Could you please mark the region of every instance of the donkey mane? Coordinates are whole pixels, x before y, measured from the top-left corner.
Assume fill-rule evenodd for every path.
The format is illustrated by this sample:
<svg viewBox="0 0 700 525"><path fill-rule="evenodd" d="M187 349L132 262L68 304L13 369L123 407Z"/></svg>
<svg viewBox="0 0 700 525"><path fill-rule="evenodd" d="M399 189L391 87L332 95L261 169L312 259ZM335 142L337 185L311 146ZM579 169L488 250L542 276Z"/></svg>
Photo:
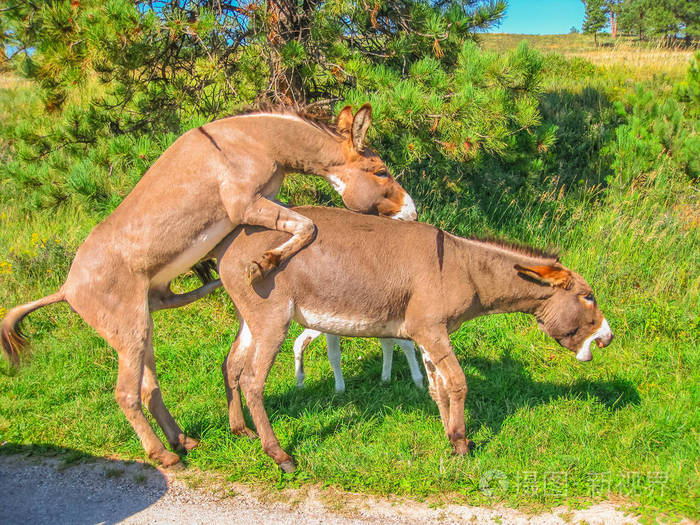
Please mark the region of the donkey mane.
<svg viewBox="0 0 700 525"><path fill-rule="evenodd" d="M287 116L294 116L305 122L330 135L335 138L342 138L335 125L332 120L332 115L325 113L312 113L301 109L297 109L290 107L275 105L277 106L254 106L245 108L230 117L234 117L250 115L265 114Z"/></svg>
<svg viewBox="0 0 700 525"><path fill-rule="evenodd" d="M513 241L491 237L468 237L467 239L471 241L486 244L518 254L534 258L550 259L559 262L559 255L557 251L549 250L544 250L525 244Z"/></svg>

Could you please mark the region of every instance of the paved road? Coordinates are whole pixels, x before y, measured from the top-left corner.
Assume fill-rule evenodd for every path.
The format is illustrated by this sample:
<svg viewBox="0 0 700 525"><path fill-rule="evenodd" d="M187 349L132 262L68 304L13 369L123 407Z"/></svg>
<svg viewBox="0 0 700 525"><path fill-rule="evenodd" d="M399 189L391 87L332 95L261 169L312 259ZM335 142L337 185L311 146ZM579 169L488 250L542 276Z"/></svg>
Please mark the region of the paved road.
<svg viewBox="0 0 700 525"><path fill-rule="evenodd" d="M68 524L75 525L105 523L152 524L207 524L216 523L247 524L303 524L308 525L334 523L344 524L377 523L494 523L517 524L533 523L550 524L577 523L584 519L589 523L621 524L638 523L635 519L625 516L609 504L602 504L583 511L568 512L564 508L536 516L530 516L508 509L491 509L450 505L432 510L424 504L401 500L391 501L348 493L321 491L315 488L285 497L294 504L271 501L269 495L261 497L246 486L232 484L233 492L224 497L188 487L177 473L163 472L146 464L100 459L66 466L60 459L22 455L0 455L0 524ZM329 500L334 510L328 510Z"/></svg>

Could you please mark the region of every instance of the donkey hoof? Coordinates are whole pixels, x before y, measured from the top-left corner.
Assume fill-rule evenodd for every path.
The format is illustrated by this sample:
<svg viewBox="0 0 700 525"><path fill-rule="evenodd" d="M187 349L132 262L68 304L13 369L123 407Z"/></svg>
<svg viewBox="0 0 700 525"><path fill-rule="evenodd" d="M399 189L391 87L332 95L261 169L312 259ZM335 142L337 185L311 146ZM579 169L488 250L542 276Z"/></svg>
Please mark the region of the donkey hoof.
<svg viewBox="0 0 700 525"><path fill-rule="evenodd" d="M260 264L252 260L247 266L245 270L245 276L247 281L249 285L251 285L263 278L263 270Z"/></svg>
<svg viewBox="0 0 700 525"><path fill-rule="evenodd" d="M252 430L246 426L245 427L234 429L232 427L231 432L235 435L241 437L247 437L252 440L258 439L258 435Z"/></svg>
<svg viewBox="0 0 700 525"><path fill-rule="evenodd" d="M475 446L474 442L468 439L464 440L466 441L461 441L454 444L454 449L452 455L455 456L465 456L472 453Z"/></svg>
<svg viewBox="0 0 700 525"><path fill-rule="evenodd" d="M195 439L182 435L178 438L181 440L179 444L181 448L187 451L191 451L199 445L199 441Z"/></svg>
<svg viewBox="0 0 700 525"><path fill-rule="evenodd" d="M286 460L279 464L279 466L284 473L293 473L295 470L295 465L293 461L294 460L288 459L290 460Z"/></svg>
<svg viewBox="0 0 700 525"><path fill-rule="evenodd" d="M266 273L278 267L280 262L280 256L272 252L265 252L262 257L261 265Z"/></svg>
<svg viewBox="0 0 700 525"><path fill-rule="evenodd" d="M178 455L174 453L168 451L164 451L152 458L161 463L164 468L182 468L182 464L180 463L180 459Z"/></svg>

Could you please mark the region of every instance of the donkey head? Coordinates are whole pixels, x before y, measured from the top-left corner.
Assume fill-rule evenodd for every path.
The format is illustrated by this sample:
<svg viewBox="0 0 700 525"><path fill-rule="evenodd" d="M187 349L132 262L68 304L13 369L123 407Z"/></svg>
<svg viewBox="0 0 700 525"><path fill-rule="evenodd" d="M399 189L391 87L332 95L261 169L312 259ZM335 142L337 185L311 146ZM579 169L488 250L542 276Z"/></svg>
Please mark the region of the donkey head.
<svg viewBox="0 0 700 525"><path fill-rule="evenodd" d="M552 337L561 345L575 352L578 361L588 361L592 360L591 344L595 341L600 348L607 346L614 336L606 320L597 305L591 287L581 276L558 263L551 265L525 267L520 265L514 267L522 277L532 280L543 286L551 287L551 293L538 307L535 312L540 329Z"/></svg>
<svg viewBox="0 0 700 525"><path fill-rule="evenodd" d="M342 145L344 162L331 168L326 176L334 188L341 196L346 206L351 210L363 213L376 214L402 220L415 220L417 215L414 203L411 197L396 181L384 163L375 152L365 146L365 137L371 122L371 106L365 103L353 117L351 106L346 106L338 115L337 130L344 139Z"/></svg>

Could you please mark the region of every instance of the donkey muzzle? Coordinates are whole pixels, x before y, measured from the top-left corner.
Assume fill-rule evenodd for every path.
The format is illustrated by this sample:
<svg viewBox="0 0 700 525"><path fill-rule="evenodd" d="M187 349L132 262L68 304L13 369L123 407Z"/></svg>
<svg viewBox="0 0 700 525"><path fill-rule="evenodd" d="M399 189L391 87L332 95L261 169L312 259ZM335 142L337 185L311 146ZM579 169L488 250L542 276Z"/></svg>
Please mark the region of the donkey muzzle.
<svg viewBox="0 0 700 525"><path fill-rule="evenodd" d="M590 347L594 340L599 348L603 348L609 344L613 338L613 334L606 319L603 319L601 325L596 332L586 339L577 352L576 357L579 361L584 362L590 361L593 357Z"/></svg>
<svg viewBox="0 0 700 525"><path fill-rule="evenodd" d="M610 331L609 333L602 337L595 339L596 344L599 348L603 348L609 345L612 341L614 337L613 333Z"/></svg>

